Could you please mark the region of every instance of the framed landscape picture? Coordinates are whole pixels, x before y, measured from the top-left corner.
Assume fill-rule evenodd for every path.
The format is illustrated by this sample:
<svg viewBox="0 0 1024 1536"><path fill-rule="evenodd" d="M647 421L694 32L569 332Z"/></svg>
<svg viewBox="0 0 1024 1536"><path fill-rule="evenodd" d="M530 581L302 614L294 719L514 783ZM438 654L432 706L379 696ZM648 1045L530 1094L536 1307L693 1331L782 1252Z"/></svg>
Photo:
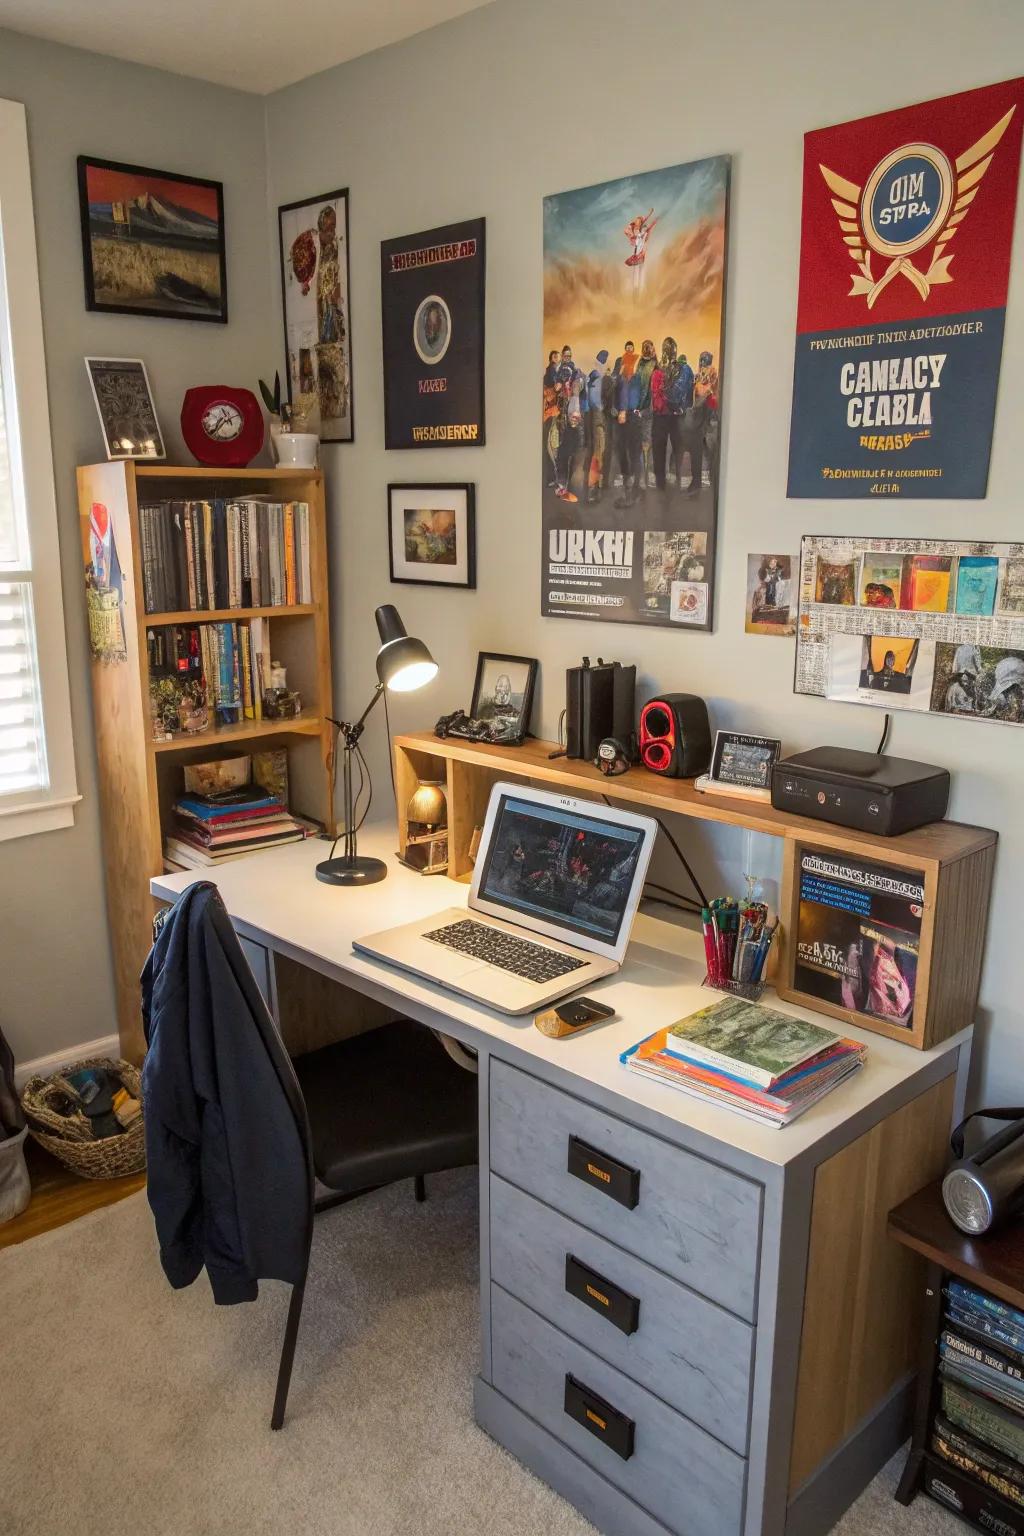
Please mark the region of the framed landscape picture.
<svg viewBox="0 0 1024 1536"><path fill-rule="evenodd" d="M321 442L352 442L354 434L350 334L348 192L344 189L279 207L279 232L289 401L296 415L305 422L295 430L318 430Z"/></svg>
<svg viewBox="0 0 1024 1536"><path fill-rule="evenodd" d="M77 161L87 309L92 310L227 323L228 314L222 183L121 163L79 156Z"/></svg>
<svg viewBox="0 0 1024 1536"><path fill-rule="evenodd" d="M469 588L476 586L475 529L475 486L470 483L434 484L401 484L388 485L390 574L392 582L401 582Z"/></svg>

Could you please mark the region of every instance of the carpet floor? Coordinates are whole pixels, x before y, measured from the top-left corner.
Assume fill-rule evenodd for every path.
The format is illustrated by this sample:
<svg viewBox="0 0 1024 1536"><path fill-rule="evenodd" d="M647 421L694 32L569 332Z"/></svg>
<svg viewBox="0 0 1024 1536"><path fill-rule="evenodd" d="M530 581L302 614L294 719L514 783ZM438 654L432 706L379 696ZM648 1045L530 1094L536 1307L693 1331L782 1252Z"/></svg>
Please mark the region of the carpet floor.
<svg viewBox="0 0 1024 1536"><path fill-rule="evenodd" d="M592 1536L592 1526L489 1439L472 1421L471 1384L478 1360L476 1172L467 1170L429 1179L427 1204L415 1205L410 1184L393 1187L319 1218L286 1426L272 1435L268 1423L288 1289L269 1282L255 1305L215 1309L204 1279L185 1292L171 1292L159 1268L149 1208L142 1193L0 1254L0 1530L11 1536L390 1536ZM907 1511L890 1498L902 1459L896 1457L837 1526L835 1536L956 1536L965 1528L922 1497Z"/></svg>

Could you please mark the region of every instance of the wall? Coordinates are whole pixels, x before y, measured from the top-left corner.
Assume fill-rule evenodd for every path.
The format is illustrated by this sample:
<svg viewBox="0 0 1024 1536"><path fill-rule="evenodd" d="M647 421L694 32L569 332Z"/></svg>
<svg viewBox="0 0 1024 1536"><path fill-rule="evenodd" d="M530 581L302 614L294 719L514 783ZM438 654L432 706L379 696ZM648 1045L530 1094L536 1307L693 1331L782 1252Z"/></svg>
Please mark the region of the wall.
<svg viewBox="0 0 1024 1536"><path fill-rule="evenodd" d="M425 637L442 666L438 681L391 713L396 728L419 728L470 698L476 652L481 647L539 656L543 665L536 728L552 736L563 700L563 669L586 652L640 662L647 688L688 688L706 695L716 724L781 735L788 749L829 742L873 748L882 723L878 712L792 696L792 642L744 635L742 617L747 551L767 547L796 553L802 532L885 532L881 517L868 503L786 502L785 493L798 253L802 135L808 129L1008 77L1022 58L1024 15L1018 0L984 0L967 11L955 0L860 0L859 5L723 0L696 13L672 0L590 0L586 6L552 5L549 0L500 0L497 4L276 94L267 101L270 206L341 185L351 187L352 316L357 442L325 451L333 511L333 567L338 685L344 709L359 710L373 678L373 606L397 598L410 631ZM542 197L560 190L720 152L734 155L716 633L708 636L541 619L539 612L539 501L536 446L540 380ZM487 448L385 453L380 379L379 240L483 213L488 220ZM982 1096L1008 1103L1024 1091L1021 994L1015 956L1017 914L1024 905L1024 824L1019 795L1024 737L1008 728L902 715L893 722L893 752L950 766L955 783L951 815L997 827L1002 836L985 979L977 1083ZM479 588L442 596L388 583L385 493L387 481L417 477L477 481ZM916 502L899 508L899 531L914 535L1020 538L1019 453L1014 430L1024 404L1024 235L1018 232L992 470L986 503ZM379 786L387 782L381 720L368 731ZM734 843L721 850L733 865L746 856Z"/></svg>
<svg viewBox="0 0 1024 1536"><path fill-rule="evenodd" d="M103 457L101 436L82 360L86 354L144 357L171 460L182 461L178 414L188 385L214 381L254 386L257 375L273 368L270 280L265 260L264 109L260 98L0 31L0 95L26 103L44 320L78 782L82 797L73 829L0 843L0 1024L22 1062L116 1032L103 884L74 465ZM224 180L230 324L224 327L178 321L92 314L85 310L75 156L82 153Z"/></svg>

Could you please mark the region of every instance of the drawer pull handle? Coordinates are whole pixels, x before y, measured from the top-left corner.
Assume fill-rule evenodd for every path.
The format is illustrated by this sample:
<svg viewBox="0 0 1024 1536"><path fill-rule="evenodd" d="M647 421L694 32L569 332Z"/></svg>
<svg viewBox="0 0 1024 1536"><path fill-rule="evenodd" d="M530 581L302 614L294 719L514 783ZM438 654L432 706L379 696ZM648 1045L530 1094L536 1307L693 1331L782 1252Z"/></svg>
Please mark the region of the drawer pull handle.
<svg viewBox="0 0 1024 1536"><path fill-rule="evenodd" d="M567 1172L615 1200L628 1209L636 1208L639 1200L640 1171L612 1158L572 1134L568 1142Z"/></svg>
<svg viewBox="0 0 1024 1536"><path fill-rule="evenodd" d="M568 1293L607 1319L622 1332L628 1335L636 1332L639 1324L640 1300L586 1265L572 1254L566 1254L565 1267L565 1288Z"/></svg>
<svg viewBox="0 0 1024 1536"><path fill-rule="evenodd" d="M564 1412L624 1460L630 1459L634 1452L635 1423L568 1372L565 1377Z"/></svg>

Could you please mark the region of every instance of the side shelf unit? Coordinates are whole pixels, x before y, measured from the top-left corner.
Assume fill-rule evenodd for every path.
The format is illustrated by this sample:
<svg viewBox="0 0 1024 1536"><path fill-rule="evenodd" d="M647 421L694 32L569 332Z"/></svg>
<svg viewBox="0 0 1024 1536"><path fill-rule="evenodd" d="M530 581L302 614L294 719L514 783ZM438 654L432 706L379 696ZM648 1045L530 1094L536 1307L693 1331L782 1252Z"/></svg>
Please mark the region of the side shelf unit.
<svg viewBox="0 0 1024 1536"><path fill-rule="evenodd" d="M90 661L108 912L114 962L118 1024L122 1053L138 1061L144 1048L141 1026L139 975L151 942L152 903L148 882L164 869L163 842L173 802L183 789L182 765L236 752L288 745L291 809L335 829L331 788L333 768L332 688L324 485L320 471L268 469L225 470L118 462L79 466L77 474L83 560L90 562L90 523L95 505L105 507L121 577L125 658L120 661ZM311 602L303 605L155 613L145 612L139 513L139 502L220 497L305 501L309 505ZM258 617L268 619L274 657L287 667L289 685L301 692L302 715L290 720L249 720L154 741L150 713L147 630L156 626L243 621Z"/></svg>
<svg viewBox="0 0 1024 1536"><path fill-rule="evenodd" d="M841 828L773 809L770 805L696 791L691 780L664 779L639 766L610 780L588 762L550 756L558 750L555 743L531 739L518 748L484 745L422 733L395 737L394 754L401 854L405 855L403 810L421 780L443 780L447 788L449 877L465 882L473 877L472 838L482 824L491 790L496 781L529 783L597 798L604 796L656 814L667 812L765 833L783 839L783 878L780 908L778 996L926 1050L973 1024L978 996L997 839L995 831L943 820L893 838ZM863 860L919 875L924 889L916 1002L910 1029L802 993L795 984L795 933L800 897L800 860L806 849Z"/></svg>

